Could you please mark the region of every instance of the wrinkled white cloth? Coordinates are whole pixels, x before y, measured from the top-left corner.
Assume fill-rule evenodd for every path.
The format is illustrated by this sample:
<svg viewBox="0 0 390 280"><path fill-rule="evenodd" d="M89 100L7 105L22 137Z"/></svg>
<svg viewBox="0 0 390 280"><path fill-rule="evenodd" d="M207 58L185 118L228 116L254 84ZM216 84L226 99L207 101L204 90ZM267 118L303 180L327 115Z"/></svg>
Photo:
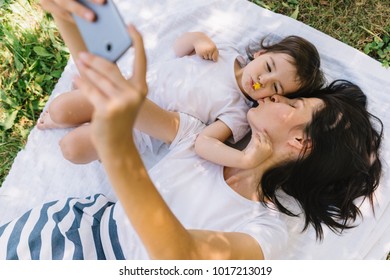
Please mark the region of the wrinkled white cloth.
<svg viewBox="0 0 390 280"><path fill-rule="evenodd" d="M364 217L359 226L339 236L326 229L324 242L316 242L314 233L311 229L301 234L302 224L301 219L286 217L290 233L289 249L279 256L280 259L384 259L390 248L390 180L389 175L390 149L389 145L390 117L386 113L390 108L390 69L385 69L376 61L353 48L325 34L291 18L265 10L245 0L167 0L163 1L143 0L118 0L116 3L126 22L135 24L144 36L149 64L172 57L171 46L175 38L186 31L206 31L217 44L227 42L234 44L241 53L245 55L245 45L268 34L272 38L278 38L293 34L305 37L316 45L320 53L323 67L329 81L340 78L347 79L359 85L368 96L369 110L382 119L385 128L382 153L383 165L383 177L375 196L375 216L367 201L363 202L361 209ZM103 193L112 200L116 199L100 164L96 162L81 166L74 165L64 160L59 150L58 141L68 131L62 129L41 131L33 128L25 148L17 156L9 174L0 190L0 225L34 207L48 201L69 197L83 197L97 193ZM74 63L70 60L49 101L60 93L70 90L72 78L77 72ZM130 49L118 63L125 75L130 75L134 52Z"/></svg>

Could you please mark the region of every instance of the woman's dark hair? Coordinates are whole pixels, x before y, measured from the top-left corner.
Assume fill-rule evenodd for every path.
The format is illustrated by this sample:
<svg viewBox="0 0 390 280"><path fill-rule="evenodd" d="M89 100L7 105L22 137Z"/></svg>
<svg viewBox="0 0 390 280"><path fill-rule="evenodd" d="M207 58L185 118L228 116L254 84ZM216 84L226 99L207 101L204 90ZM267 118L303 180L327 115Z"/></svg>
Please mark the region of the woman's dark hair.
<svg viewBox="0 0 390 280"><path fill-rule="evenodd" d="M352 228L351 222L355 221L361 214L359 207L354 204L355 199L361 197L368 198L372 207L374 193L379 183L382 168L379 153L383 130L383 125L380 119L368 112L366 106L366 97L359 87L347 81L337 80L325 88L313 92L311 96L322 99L325 106L314 113L311 123L306 126L305 133L307 138L311 140L311 147L304 150L297 161L285 163L266 172L262 179L260 195L273 201L282 213L294 216L298 215L289 210L277 199L277 191L281 190L293 197L298 201L305 215L305 224L303 231L311 224L315 229L317 238L321 240L323 236L322 224L328 226L332 231L340 233L345 229Z"/></svg>
<svg viewBox="0 0 390 280"><path fill-rule="evenodd" d="M321 69L319 53L314 45L302 37L292 35L286 37L278 43L272 44L265 44L266 38L261 39L260 45L253 48L249 47L247 49L247 53L249 60L254 60L254 54L261 49L265 50L266 52L281 53L287 54L293 58L290 62L297 68L297 75L300 85L300 89L292 95L290 94L291 97L304 96L314 90L322 87L325 82L325 78Z"/></svg>

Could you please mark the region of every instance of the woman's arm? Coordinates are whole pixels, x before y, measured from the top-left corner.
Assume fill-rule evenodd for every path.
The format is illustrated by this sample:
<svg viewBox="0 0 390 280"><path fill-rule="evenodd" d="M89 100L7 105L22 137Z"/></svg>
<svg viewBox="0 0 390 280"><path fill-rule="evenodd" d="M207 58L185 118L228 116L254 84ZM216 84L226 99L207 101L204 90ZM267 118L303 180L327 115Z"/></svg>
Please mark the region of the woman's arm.
<svg viewBox="0 0 390 280"><path fill-rule="evenodd" d="M228 146L224 143L231 135L231 129L223 122L218 120L206 127L198 136L195 143L195 150L197 154L203 158L223 166L245 169L253 168L257 166L271 155L272 149L270 142L267 136L264 134L257 135L256 137L252 136L252 138L246 149L242 151L236 149Z"/></svg>
<svg viewBox="0 0 390 280"><path fill-rule="evenodd" d="M87 50L87 48L76 25L74 23L67 21L60 17L56 17L54 14L53 17L59 30L62 37L69 50L72 57L76 60L77 60L78 56L79 53Z"/></svg>
<svg viewBox="0 0 390 280"><path fill-rule="evenodd" d="M187 32L182 35L178 38L176 40L173 47L176 55L180 57L187 55L190 55L195 53L204 59L209 60L217 61L219 54L218 50L214 42L205 34L201 32Z"/></svg>
<svg viewBox="0 0 390 280"><path fill-rule="evenodd" d="M74 0L64 0L58 4L53 0L41 0L41 5L46 11L51 13L64 40L69 49L71 54L76 62L80 52L85 52L87 49L75 23L70 13L75 13L83 17L88 20L91 20L95 17L91 11ZM178 126L178 116L170 116L177 114L172 112L167 112L149 100L145 100L144 104L137 121L135 127L136 128L155 138L159 139L167 143L171 142L176 134L176 130ZM98 4L106 2L104 0L94 0L93 2ZM170 130L162 130L161 127L170 127ZM147 121L154 118L154 122Z"/></svg>
<svg viewBox="0 0 390 280"><path fill-rule="evenodd" d="M156 189L149 177L132 139L132 129L130 129L139 118L137 114L144 101L147 90L146 79L146 60L141 35L133 29L129 29L135 48L134 75L127 82L122 76L116 65L96 56L84 54L80 55L80 68L83 73L83 77L76 80L77 85L85 96L89 98L95 109L92 124L92 138L99 155L117 195L122 204L127 215L146 248L151 258L158 259L262 259L263 255L260 247L256 241L247 234L239 233L230 233L196 230L188 230L178 221ZM157 121L149 118L150 122ZM94 83L97 79L100 83Z"/></svg>

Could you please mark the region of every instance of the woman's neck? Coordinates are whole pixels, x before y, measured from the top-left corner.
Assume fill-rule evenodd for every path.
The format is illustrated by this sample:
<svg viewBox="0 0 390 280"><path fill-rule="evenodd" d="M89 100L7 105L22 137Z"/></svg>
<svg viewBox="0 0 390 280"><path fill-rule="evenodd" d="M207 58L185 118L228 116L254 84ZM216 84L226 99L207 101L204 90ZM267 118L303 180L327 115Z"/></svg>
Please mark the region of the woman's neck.
<svg viewBox="0 0 390 280"><path fill-rule="evenodd" d="M252 169L240 169L236 168L224 167L224 178L227 184L236 192L247 199L255 201L259 201L259 187L261 178L263 173L259 167Z"/></svg>

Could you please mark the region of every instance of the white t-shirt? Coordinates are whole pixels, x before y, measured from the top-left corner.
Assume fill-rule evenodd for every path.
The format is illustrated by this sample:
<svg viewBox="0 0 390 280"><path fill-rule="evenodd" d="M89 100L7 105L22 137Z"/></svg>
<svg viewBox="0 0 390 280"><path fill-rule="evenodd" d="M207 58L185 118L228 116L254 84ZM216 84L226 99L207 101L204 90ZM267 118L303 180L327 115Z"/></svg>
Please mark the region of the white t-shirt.
<svg viewBox="0 0 390 280"><path fill-rule="evenodd" d="M225 47L219 50L219 57L217 62L205 60L196 55L186 56L180 58L176 58L150 65L147 75L147 80L149 89L148 94L148 98L163 108L172 111L182 112L188 114L197 118L207 125L213 123L218 119L222 121L231 129L233 137L230 142L234 143L242 139L249 132L249 127L246 118L247 113L253 103L246 98L241 91L238 85L235 77L234 66L236 59L243 65L244 60L237 51L231 48ZM153 149L149 136L136 132L135 139L142 154L145 148Z"/></svg>
<svg viewBox="0 0 390 280"><path fill-rule="evenodd" d="M235 192L226 183L223 176L223 167L202 159L195 154L193 147L197 133L206 126L197 119L185 114L181 114L179 131L166 157L150 170L150 176L167 204L185 228L233 232L240 232L248 234L257 240L262 249L266 259L281 258L286 249L287 237L286 225L282 220L278 211L266 207L260 203L248 200ZM0 259L148 259L148 254L125 214L120 202L115 203L100 194L85 198L70 198L46 203L31 210L0 228Z"/></svg>
<svg viewBox="0 0 390 280"><path fill-rule="evenodd" d="M152 180L168 205L185 228L192 229L198 229L247 233L258 241L267 260L275 258L283 251L287 243L287 235L286 226L280 217L280 213L276 210L270 209L257 202L251 201L238 194L227 185L223 176L223 167L210 162L197 156L194 150L194 142L198 133L206 126L198 120L185 114L180 114L180 127L177 135L170 147L170 152L149 171ZM119 239L125 256L129 259L145 259L147 255L126 217L120 204L115 205L114 218L117 222Z"/></svg>

